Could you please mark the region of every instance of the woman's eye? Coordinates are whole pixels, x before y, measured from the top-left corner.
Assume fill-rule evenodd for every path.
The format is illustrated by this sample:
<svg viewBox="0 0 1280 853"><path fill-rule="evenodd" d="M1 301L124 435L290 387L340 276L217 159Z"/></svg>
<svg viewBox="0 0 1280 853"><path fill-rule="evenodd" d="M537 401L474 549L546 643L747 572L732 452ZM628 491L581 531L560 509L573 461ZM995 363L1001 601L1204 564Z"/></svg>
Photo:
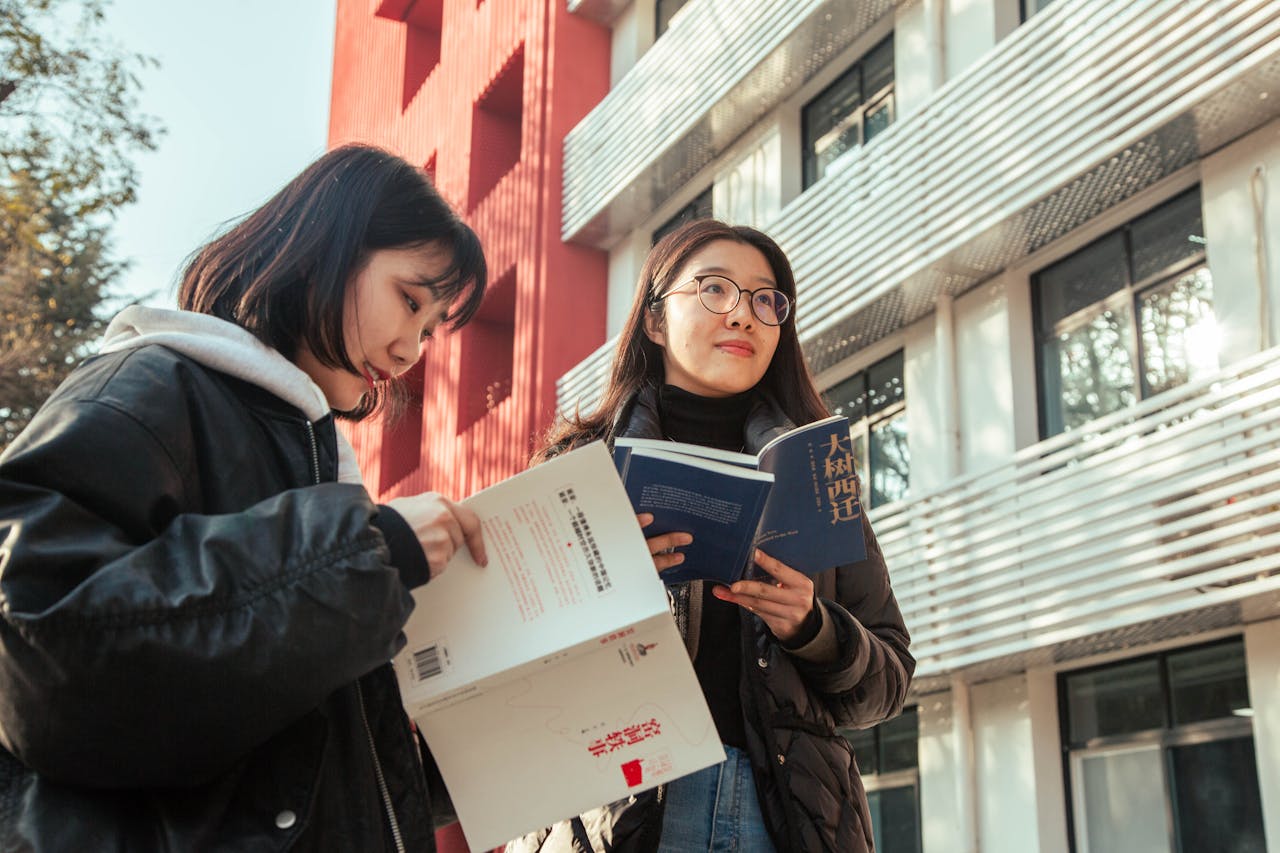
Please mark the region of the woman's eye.
<svg viewBox="0 0 1280 853"><path fill-rule="evenodd" d="M430 329L423 329L421 333L421 340L425 341L433 338L433 331Z"/></svg>
<svg viewBox="0 0 1280 853"><path fill-rule="evenodd" d="M404 296L406 303L411 312L415 313L420 309L420 304L411 296L405 292Z"/></svg>
<svg viewBox="0 0 1280 853"><path fill-rule="evenodd" d="M703 285L703 291L713 294L720 294L724 292L723 286L717 283L711 282L705 282Z"/></svg>

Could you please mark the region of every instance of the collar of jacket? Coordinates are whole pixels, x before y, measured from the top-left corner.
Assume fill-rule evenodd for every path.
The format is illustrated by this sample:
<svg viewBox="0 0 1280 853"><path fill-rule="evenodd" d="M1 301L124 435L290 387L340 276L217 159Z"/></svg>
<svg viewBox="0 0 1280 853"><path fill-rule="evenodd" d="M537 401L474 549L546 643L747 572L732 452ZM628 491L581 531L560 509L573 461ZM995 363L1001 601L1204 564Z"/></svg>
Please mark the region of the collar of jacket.
<svg viewBox="0 0 1280 853"><path fill-rule="evenodd" d="M607 441L610 446L617 437L632 437L660 439L664 437L658 406L658 387L653 384L646 384L619 409L607 436ZM762 391L757 390L744 427L744 451L754 455L767 443L778 436L794 428L795 424L791 421L772 398Z"/></svg>

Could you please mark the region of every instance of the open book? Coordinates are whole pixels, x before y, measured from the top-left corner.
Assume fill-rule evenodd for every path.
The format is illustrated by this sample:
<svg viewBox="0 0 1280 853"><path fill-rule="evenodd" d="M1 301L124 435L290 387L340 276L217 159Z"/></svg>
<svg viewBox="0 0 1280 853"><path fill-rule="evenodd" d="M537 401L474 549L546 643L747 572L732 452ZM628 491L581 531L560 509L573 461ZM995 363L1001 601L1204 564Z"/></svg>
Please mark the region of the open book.
<svg viewBox="0 0 1280 853"><path fill-rule="evenodd" d="M653 513L655 521L643 531L649 537L672 531L690 532L694 543L680 548L686 561L661 573L666 584L704 578L728 584L751 575L751 555L755 546L798 571L810 574L865 558L859 481L856 477L847 417L837 415L797 428L772 440L755 456L663 440L620 438L615 442L614 459L636 513Z"/></svg>
<svg viewBox="0 0 1280 853"><path fill-rule="evenodd" d="M486 489L462 502L480 516L490 563L481 569L463 547L440 576L415 591L416 607L405 629L409 644L393 661L406 708L423 733L440 768L471 850L491 849L525 833L722 761L725 756L692 665L669 610L668 599L604 444L594 442Z"/></svg>

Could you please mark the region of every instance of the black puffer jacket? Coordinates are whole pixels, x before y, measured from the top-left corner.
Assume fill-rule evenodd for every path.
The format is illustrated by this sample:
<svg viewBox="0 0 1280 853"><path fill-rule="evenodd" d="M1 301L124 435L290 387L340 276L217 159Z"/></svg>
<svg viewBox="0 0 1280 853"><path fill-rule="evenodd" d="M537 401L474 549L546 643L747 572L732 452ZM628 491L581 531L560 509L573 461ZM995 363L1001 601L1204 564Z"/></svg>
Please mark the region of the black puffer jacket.
<svg viewBox="0 0 1280 853"><path fill-rule="evenodd" d="M425 560L403 518L372 503L362 486L336 483L337 436L331 416L316 422L256 386L219 374L165 348L149 346L92 358L62 385L0 462L0 850L236 851L396 849L387 808L393 810L403 849L434 849L427 780L388 661L404 642L400 631L413 605L407 585L425 580Z"/></svg>
<svg viewBox="0 0 1280 853"><path fill-rule="evenodd" d="M868 802L851 749L837 727L866 728L900 713L916 663L908 651L909 637L890 585L882 553L864 514L867 558L814 576L816 593L835 622L839 650L833 663L818 666L787 653L760 619L744 615L739 641L744 662L739 686L749 753L764 819L778 851L865 853L873 848ZM513 853L530 851L588 853L646 853L658 847L662 818L661 789L610 805L521 839L508 848ZM663 434L656 402L656 389L649 387L624 408L607 441L622 436L661 438ZM794 425L768 400L758 400L747 418L745 448L752 453Z"/></svg>

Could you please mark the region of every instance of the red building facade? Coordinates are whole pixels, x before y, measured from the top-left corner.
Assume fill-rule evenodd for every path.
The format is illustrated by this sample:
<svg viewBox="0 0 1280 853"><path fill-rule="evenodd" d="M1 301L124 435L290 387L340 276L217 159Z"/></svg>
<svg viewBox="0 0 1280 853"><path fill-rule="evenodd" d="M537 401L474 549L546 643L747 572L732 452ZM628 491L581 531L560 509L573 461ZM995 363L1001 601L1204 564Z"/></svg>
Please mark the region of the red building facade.
<svg viewBox="0 0 1280 853"><path fill-rule="evenodd" d="M562 140L567 132L608 92L609 32L567 10L561 0L338 0L329 145L358 141L383 145L426 169L446 197L481 237L490 270L490 287L478 317L462 329L428 343L425 360L410 375L415 402L408 414L393 427L374 421L351 430L370 490L382 498L431 490L459 499L524 468L532 437L550 424L555 404L555 379L604 342L607 260L605 253L560 241Z"/></svg>
<svg viewBox="0 0 1280 853"><path fill-rule="evenodd" d="M605 253L560 241L562 138L608 92L609 31L567 12L563 0L338 0L329 135L330 147L355 141L379 144L424 167L444 195L481 237L490 271L490 287L478 316L462 329L431 341L423 361L408 375L414 400L407 415L392 426L373 420L350 429L370 491L379 499L431 490L459 499L526 467L532 437L550 424L555 406L555 380L604 342L607 262ZM457 824L437 833L441 853L459 853L468 849Z"/></svg>

